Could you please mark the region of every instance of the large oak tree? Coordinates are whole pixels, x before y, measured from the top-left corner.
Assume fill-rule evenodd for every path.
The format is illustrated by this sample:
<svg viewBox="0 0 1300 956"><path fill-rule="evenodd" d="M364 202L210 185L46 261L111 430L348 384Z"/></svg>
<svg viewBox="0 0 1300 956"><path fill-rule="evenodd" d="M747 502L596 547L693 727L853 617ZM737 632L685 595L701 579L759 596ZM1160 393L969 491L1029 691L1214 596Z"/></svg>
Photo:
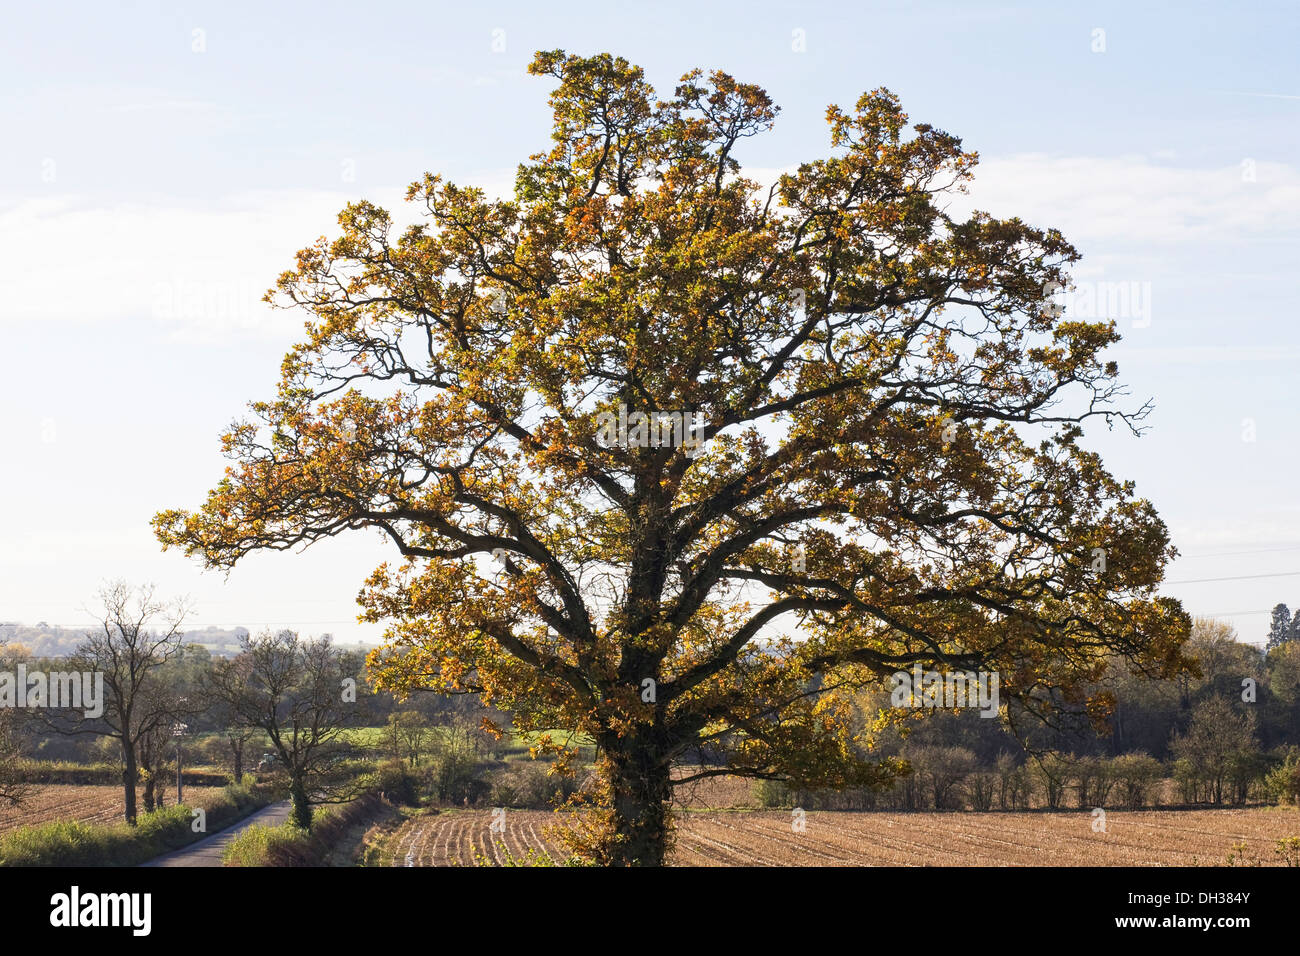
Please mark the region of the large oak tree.
<svg viewBox="0 0 1300 956"><path fill-rule="evenodd" d="M828 109L831 149L764 188L741 174L736 148L771 127L778 110L763 90L722 73L689 72L666 101L623 58L538 53L530 71L555 78L553 147L519 166L512 200L497 201L429 174L407 192L422 221L399 231L386 211L362 200L340 213L341 236L306 247L268 299L310 313L306 339L284 359L279 392L223 437L232 465L200 511L158 514L158 537L224 569L256 549L290 549L359 528L380 529L405 560L376 570L360 596L368 618L390 622L386 647L373 658L386 688L480 692L523 727L586 733L599 747L605 798L590 853L603 862L661 864L670 836L672 787L721 770L818 786L885 783L897 767L863 752L847 708L851 690L903 667L997 669L1003 696L1040 711L1064 701L1104 711L1080 693L1116 655L1155 675L1179 670L1188 622L1178 603L1155 593L1173 549L1157 512L1080 444L1088 420L1139 428L1148 406L1128 408L1105 348L1119 339L1113 322L1078 321L1050 303L1079 254L1057 231L977 213L958 219L947 211L977 162L954 135L909 120L890 91L865 93L852 110ZM635 413L699 414L701 445L644 426ZM680 771L683 756L725 759Z"/></svg>

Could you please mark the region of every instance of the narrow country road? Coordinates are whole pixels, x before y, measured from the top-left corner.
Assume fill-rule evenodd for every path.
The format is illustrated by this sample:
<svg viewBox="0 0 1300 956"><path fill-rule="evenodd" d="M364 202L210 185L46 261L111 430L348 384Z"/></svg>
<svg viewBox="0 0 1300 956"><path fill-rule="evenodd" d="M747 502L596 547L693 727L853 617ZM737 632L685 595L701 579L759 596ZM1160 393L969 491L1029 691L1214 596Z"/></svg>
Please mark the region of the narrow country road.
<svg viewBox="0 0 1300 956"><path fill-rule="evenodd" d="M243 819L229 827L186 847L167 853L141 865L149 867L221 867L223 851L233 838L254 824L275 826L285 822L288 818L292 802L285 800L268 806Z"/></svg>

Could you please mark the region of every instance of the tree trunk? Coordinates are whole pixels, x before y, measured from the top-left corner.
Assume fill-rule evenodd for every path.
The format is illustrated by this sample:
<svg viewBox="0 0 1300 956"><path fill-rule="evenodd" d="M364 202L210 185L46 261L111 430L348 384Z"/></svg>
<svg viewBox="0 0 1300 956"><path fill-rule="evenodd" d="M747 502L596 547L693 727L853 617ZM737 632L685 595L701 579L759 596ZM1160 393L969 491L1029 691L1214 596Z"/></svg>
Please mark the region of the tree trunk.
<svg viewBox="0 0 1300 956"><path fill-rule="evenodd" d="M146 767L144 775L143 801L144 811L147 813L153 812L155 808L155 790L156 782L155 775L151 770Z"/></svg>
<svg viewBox="0 0 1300 956"><path fill-rule="evenodd" d="M309 831L312 821L312 809L308 800L308 796L304 780L299 777L294 777L291 782L290 793L292 804L291 817L296 826Z"/></svg>
<svg viewBox="0 0 1300 956"><path fill-rule="evenodd" d="M612 794L613 826L611 860L615 865L638 866L663 866L671 833L671 791L669 769L652 749L609 753L609 771Z"/></svg>
<svg viewBox="0 0 1300 956"><path fill-rule="evenodd" d="M230 743L233 759L234 780L237 786L242 782L243 770L243 744L231 739Z"/></svg>
<svg viewBox="0 0 1300 956"><path fill-rule="evenodd" d="M129 740L122 741L124 764L123 775L125 815L126 822L133 827L136 823L137 814L136 799L136 786L138 775L138 770L133 746Z"/></svg>

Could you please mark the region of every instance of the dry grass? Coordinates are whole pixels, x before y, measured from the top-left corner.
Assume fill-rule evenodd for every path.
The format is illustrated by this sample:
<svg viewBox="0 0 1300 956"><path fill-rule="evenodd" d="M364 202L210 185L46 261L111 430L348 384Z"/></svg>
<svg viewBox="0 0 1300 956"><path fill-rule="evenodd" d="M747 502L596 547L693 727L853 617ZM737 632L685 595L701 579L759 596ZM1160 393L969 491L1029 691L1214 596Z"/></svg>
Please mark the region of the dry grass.
<svg viewBox="0 0 1300 956"><path fill-rule="evenodd" d="M1094 817L1087 811L985 813L807 812L804 832L794 832L791 811L688 812L679 817L678 841L670 862L680 866L865 866L1223 866L1237 844L1246 843L1246 857L1270 866L1279 862L1272 852L1279 839L1300 834L1300 811L1292 807L1210 810L1108 811L1104 831L1093 829ZM547 831L565 818L543 811L505 811L505 833L492 833L490 810L426 813L408 820L387 839L380 861L393 866L471 865L482 860L497 865L535 853L562 859L562 852Z"/></svg>

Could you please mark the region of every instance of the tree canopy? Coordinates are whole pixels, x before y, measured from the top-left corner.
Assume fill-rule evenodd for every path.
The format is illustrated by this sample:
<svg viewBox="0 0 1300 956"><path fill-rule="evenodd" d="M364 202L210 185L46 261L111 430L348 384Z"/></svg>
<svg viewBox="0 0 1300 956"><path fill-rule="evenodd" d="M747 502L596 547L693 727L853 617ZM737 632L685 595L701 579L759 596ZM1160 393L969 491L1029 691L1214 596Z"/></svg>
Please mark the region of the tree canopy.
<svg viewBox="0 0 1300 956"><path fill-rule="evenodd" d="M198 511L166 510L154 518L158 538L225 569L256 549L292 549L352 530L379 529L404 559L374 571L360 597L367 619L388 622L387 645L373 657L382 687L480 693L526 729L583 732L601 749L606 821L592 854L612 862L661 863L671 824L665 805L675 782L723 771L824 786L881 782L898 768L872 759L847 712L851 690L911 666L997 670L1003 698L1042 713L1066 701L1103 715L1107 701L1080 698L1116 655L1144 673L1168 676L1182 668L1188 617L1157 590L1173 548L1157 511L1080 443L1090 419L1139 431L1149 406L1127 407L1117 368L1102 353L1119 338L1113 321L1076 321L1049 302L1079 255L1058 231L978 212L959 219L948 212L978 160L953 134L908 119L895 95L881 88L828 113L830 149L764 186L744 175L735 151L772 127L778 111L764 90L720 72L690 71L666 100L622 57L538 53L530 72L553 78L553 146L518 166L513 197L499 200L428 174L407 191L421 221L400 231L387 211L360 200L340 212L340 235L306 247L267 298L309 314L305 339L285 357L276 398L259 402L222 439L232 466ZM669 771L689 753L717 761L676 779Z"/></svg>

